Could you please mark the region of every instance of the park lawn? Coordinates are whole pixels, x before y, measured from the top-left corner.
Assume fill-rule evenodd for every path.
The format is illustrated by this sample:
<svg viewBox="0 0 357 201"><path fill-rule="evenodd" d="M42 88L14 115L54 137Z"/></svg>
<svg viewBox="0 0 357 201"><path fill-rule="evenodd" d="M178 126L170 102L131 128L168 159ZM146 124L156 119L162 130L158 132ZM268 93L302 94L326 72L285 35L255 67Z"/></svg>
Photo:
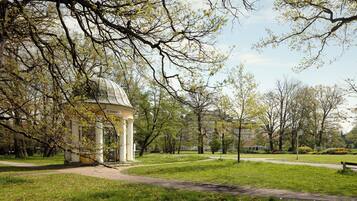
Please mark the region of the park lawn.
<svg viewBox="0 0 357 201"><path fill-rule="evenodd" d="M62 154L57 154L57 155L50 157L43 157L40 155L29 156L28 158L22 159L15 158L14 155L9 155L11 156L5 155L0 155L0 161L8 161L24 163L29 163L39 165L59 165L64 164L64 155Z"/></svg>
<svg viewBox="0 0 357 201"><path fill-rule="evenodd" d="M278 164L249 162L242 162L238 165L233 160L215 160L213 161L201 161L189 163L140 167L134 167L127 170L129 174L140 175L169 179L199 182L204 182L231 185L244 185L256 187L266 188L285 189L300 192L309 192L336 195L357 196L357 174L351 175L344 175L338 174L336 170L330 169L305 166L282 165Z"/></svg>
<svg viewBox="0 0 357 201"><path fill-rule="evenodd" d="M294 162L300 162L315 163L336 164L341 164L341 161L353 162L357 163L357 155L348 154L346 155L331 155L309 154L300 154L299 156L299 160L296 160L296 154L241 154L241 158L267 158L277 160L287 161ZM237 154L230 153L228 154L222 154L218 153L213 155L208 153L207 154L203 154L209 157L217 157L217 158L221 157L225 159L233 159L235 160L237 158Z"/></svg>
<svg viewBox="0 0 357 201"><path fill-rule="evenodd" d="M298 161L299 162L319 163L334 164L341 164L341 161L356 162L357 164L357 155L349 155L351 154L345 155L326 155L306 154L300 154L299 156L299 160L296 160L296 155L294 154L242 154L242 158L271 158L277 160L282 160L294 162Z"/></svg>
<svg viewBox="0 0 357 201"><path fill-rule="evenodd" d="M167 163L184 162L188 162L202 160L209 159L209 157L208 155L188 154L145 154L144 156L140 157L136 157L136 159L135 159L138 163L147 164L158 164Z"/></svg>
<svg viewBox="0 0 357 201"><path fill-rule="evenodd" d="M182 190L177 190L140 184L131 184L119 181L114 181L103 179L72 174L55 174L37 175L33 174L29 175L22 175L5 172L0 173L0 200L4 200L8 201L15 200L69 200L75 201L86 200L114 200L118 201L137 200L221 200L268 200L268 198L260 198L236 196L226 194L222 194L202 192L197 192Z"/></svg>

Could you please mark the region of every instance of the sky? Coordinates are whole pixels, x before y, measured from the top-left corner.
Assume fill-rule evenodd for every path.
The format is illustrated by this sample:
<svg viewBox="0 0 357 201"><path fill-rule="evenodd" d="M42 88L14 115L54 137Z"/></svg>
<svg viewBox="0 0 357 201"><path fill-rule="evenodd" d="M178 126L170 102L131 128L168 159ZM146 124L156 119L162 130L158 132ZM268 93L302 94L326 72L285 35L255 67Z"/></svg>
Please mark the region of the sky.
<svg viewBox="0 0 357 201"><path fill-rule="evenodd" d="M226 67L230 68L238 65L241 63L245 64L246 70L254 75L259 85L259 91L264 92L274 88L277 79L282 79L285 77L299 80L303 83L311 86L316 85L332 85L336 84L342 87L347 87L346 79L351 78L357 79L357 46L348 50L334 62L330 64L326 64L320 68L309 68L300 72L293 71L293 67L298 64L301 59L303 54L300 52L291 51L287 46L282 46L275 48L266 48L259 52L256 50L252 49L252 45L256 43L262 38L266 36L266 28L272 29L277 33L282 33L287 30L288 26L278 23L276 19L277 13L272 8L273 1L269 0L259 1L256 5L257 10L247 15L240 17L239 22L236 22L232 25L230 21L222 31L218 37L217 46L226 50L231 47L235 46L226 63ZM347 97L346 103L340 109L352 108L357 106L357 97ZM350 121L341 123L344 132L350 130L353 125L352 118ZM340 51L335 52L339 55ZM332 50L332 55L335 54Z"/></svg>

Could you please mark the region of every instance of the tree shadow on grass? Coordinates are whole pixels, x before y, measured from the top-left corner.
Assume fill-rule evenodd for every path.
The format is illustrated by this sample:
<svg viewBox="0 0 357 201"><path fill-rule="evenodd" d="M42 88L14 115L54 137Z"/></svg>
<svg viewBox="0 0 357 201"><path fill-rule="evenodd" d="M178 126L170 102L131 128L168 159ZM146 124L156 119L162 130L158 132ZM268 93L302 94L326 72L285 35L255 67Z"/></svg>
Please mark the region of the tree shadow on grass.
<svg viewBox="0 0 357 201"><path fill-rule="evenodd" d="M24 167L12 166L0 166L0 173L9 172L27 171L32 171L49 170L57 170L71 168L82 167L78 165L70 165L58 164L56 165L44 165Z"/></svg>
<svg viewBox="0 0 357 201"><path fill-rule="evenodd" d="M33 182L30 180L17 177L11 176L0 176L0 188L8 185L18 184L31 183Z"/></svg>
<svg viewBox="0 0 357 201"><path fill-rule="evenodd" d="M230 163L224 162L217 162L219 163L209 164L199 164L199 165L196 163L193 165L188 164L184 166L173 166L169 167L165 166L156 166L152 168L143 167L139 167L140 170L137 172L144 172L147 174L171 174L176 173L174 174L180 173L191 172L204 171L215 170L226 167L231 165ZM135 173L135 169L134 167L132 172ZM130 173L130 168L129 171Z"/></svg>
<svg viewBox="0 0 357 201"><path fill-rule="evenodd" d="M98 192L84 193L79 194L69 200L73 201L110 200L116 201L139 200L175 201L190 200L205 201L222 200L238 200L235 196L225 195L220 194L204 193L189 191L185 191L173 189L165 188L158 188L154 186L149 185L133 184L122 184L114 189L107 190L103 190Z"/></svg>

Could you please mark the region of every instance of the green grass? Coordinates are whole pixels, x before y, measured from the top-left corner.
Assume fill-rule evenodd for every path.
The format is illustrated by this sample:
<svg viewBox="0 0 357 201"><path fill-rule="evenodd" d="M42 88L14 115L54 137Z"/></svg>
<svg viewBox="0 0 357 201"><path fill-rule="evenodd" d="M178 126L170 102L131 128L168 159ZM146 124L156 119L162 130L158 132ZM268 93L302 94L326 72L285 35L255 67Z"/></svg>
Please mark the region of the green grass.
<svg viewBox="0 0 357 201"><path fill-rule="evenodd" d="M299 156L299 160L296 160L296 154L241 154L242 159L243 158L271 158L269 159L288 161L294 162L298 161L299 162L318 163L335 164L340 164L341 160L342 161L354 162L357 163L357 155L348 154L346 155L330 155L308 154L300 154ZM206 152L206 153L199 156L204 157L209 157L213 156L216 157L220 157L220 156L226 159L235 159L237 158L237 154L235 153L221 154L219 152L215 154L211 154L210 152ZM182 155L198 155L196 152L190 151L184 151ZM163 155L165 154L160 154Z"/></svg>
<svg viewBox="0 0 357 201"><path fill-rule="evenodd" d="M320 155L304 154L300 154L299 156L299 160L296 160L296 155L294 154L243 154L242 157L245 158L270 158L278 160L292 161L293 162L297 161L301 162L318 163L336 164L340 164L341 161L356 162L357 162L357 155Z"/></svg>
<svg viewBox="0 0 357 201"><path fill-rule="evenodd" d="M52 157L43 157L39 155L30 156L30 157L23 159L19 159L14 157L14 155L0 155L0 161L8 161L26 163L30 163L40 165L55 165L64 164L64 155L62 154L58 154Z"/></svg>
<svg viewBox="0 0 357 201"><path fill-rule="evenodd" d="M4 200L8 201L15 200L66 200L78 201L83 200L87 201L96 200L116 200L114 201L141 200L211 200L268 200L269 199L256 198L244 196L245 197L222 194L204 192L195 192L183 190L178 190L170 189L148 185L136 184L131 184L123 182L96 178L72 174L29 175L18 175L6 173L0 173L0 200Z"/></svg>
<svg viewBox="0 0 357 201"><path fill-rule="evenodd" d="M333 164L340 164L341 161L356 162L357 164L357 155L350 155L352 154L344 155L324 155L304 154L300 154L299 156L299 160L296 160L296 154L241 154L241 158L267 158L277 160L296 162L320 163ZM206 152L205 156L210 157L210 156L219 157L221 156L226 159L235 159L237 158L237 154L217 154L213 155Z"/></svg>
<svg viewBox="0 0 357 201"><path fill-rule="evenodd" d="M167 165L162 165L146 167L135 167L127 170L129 174L143 175L151 177L199 182L206 182L233 185L245 185L257 187L267 188L286 189L294 191L320 193L336 195L357 196L357 176L353 175L346 175L338 174L336 170L324 168L320 168L305 166L282 165L276 164L265 163L243 162L238 165L231 160L224 160L222 161L216 160L214 161L206 161Z"/></svg>
<svg viewBox="0 0 357 201"><path fill-rule="evenodd" d="M206 155L190 154L145 154L144 156L140 157L136 157L136 161L143 164L158 164L165 163L184 162L188 162L193 161L204 160L210 158Z"/></svg>

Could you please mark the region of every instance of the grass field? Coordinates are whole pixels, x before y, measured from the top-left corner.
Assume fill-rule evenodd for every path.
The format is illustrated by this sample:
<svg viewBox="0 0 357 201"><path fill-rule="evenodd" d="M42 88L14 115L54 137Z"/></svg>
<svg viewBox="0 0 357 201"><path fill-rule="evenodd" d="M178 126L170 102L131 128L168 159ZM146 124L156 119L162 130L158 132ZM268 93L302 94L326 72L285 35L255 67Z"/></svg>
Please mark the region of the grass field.
<svg viewBox="0 0 357 201"><path fill-rule="evenodd" d="M242 159L243 158L270 158L270 159L287 161L296 162L294 161L302 162L317 163L336 164L340 164L341 160L342 161L354 162L357 163L357 155L348 154L346 155L331 155L309 154L300 154L299 156L299 160L296 160L296 154L241 154ZM220 156L226 159L235 159L237 158L237 154L232 153L226 154L222 154L218 153L214 154L214 155L208 152L202 155L208 157L212 156L216 157L220 157ZM197 153L193 152L183 152L185 156L186 155L197 155Z"/></svg>
<svg viewBox="0 0 357 201"><path fill-rule="evenodd" d="M336 195L357 196L357 174L351 175L344 175L338 174L336 170L324 168L320 168L304 166L300 166L284 165L265 163L243 162L238 165L232 160L204 161L178 164L162 165L146 167L135 167L127 170L129 174L143 175L151 177L199 182L205 182L234 185L245 185L258 187L282 189L286 189L295 191L319 193Z"/></svg>
<svg viewBox="0 0 357 201"><path fill-rule="evenodd" d="M158 187L149 185L133 184L122 182L77 175L73 174L58 174L38 175L32 174L35 172L16 172L16 174L12 172L0 172L0 200L8 201L15 200L67 200L75 201L108 200L118 201L139 200L194 200L244 200L268 200L268 198L258 198L243 196L234 196L225 194L193 192L191 191L177 190Z"/></svg>
<svg viewBox="0 0 357 201"><path fill-rule="evenodd" d="M226 159L236 159L236 154L221 154L217 153L213 155L208 152L204 154L199 155L194 152L183 152L183 154L146 154L142 157L136 157L137 163L150 164L179 162L181 162L201 160L208 159L210 156L219 157L221 156ZM298 161L301 162L317 163L338 164L342 161L355 162L357 163L357 155L319 155L301 154ZM15 159L14 156L6 156L0 155L0 160L12 161L30 163L41 165L58 164L63 164L64 160L63 154L59 154L52 157L45 158L38 155L32 156L26 159ZM295 154L242 154L241 157L244 158L268 158L276 160L290 161L293 162L297 161Z"/></svg>
<svg viewBox="0 0 357 201"><path fill-rule="evenodd" d="M294 154L243 154L242 157L247 158L270 158L278 160L292 161L293 162L297 161L301 162L318 163L336 164L340 164L341 161L356 162L357 164L357 155L320 155L304 154L300 154L299 156L299 160L296 160L296 155Z"/></svg>
<svg viewBox="0 0 357 201"><path fill-rule="evenodd" d="M52 157L43 157L39 155L30 156L30 157L24 159L20 159L16 158L12 155L9 156L5 155L0 155L0 161L2 160L7 161L11 161L25 163L30 163L40 165L55 165L64 164L64 156L63 154L59 154Z"/></svg>
<svg viewBox="0 0 357 201"><path fill-rule="evenodd" d="M357 174L347 175L338 174L336 170L324 168L301 166L284 165L265 163L243 162L238 165L232 160L223 160L205 161L211 154L198 155L191 153L179 154L181 155L159 154L149 154L137 158L137 163L150 165L157 164L152 166L128 168L128 173L153 177L199 182L206 182L233 185L242 185L266 188L286 189L295 191L319 193L335 195L357 196ZM0 199L7 198L6 200L22 200L25 196L27 200L142 200L144 194L150 200L188 200L251 200L252 198L239 198L227 195L212 194L173 190L145 185L137 185L76 175L45 175L37 176L33 175L42 170L29 171L25 168L0 165L0 190ZM321 163L338 163L342 161L355 161L356 155L300 155L299 161ZM63 164L63 155L58 155L54 157L46 158L35 156L25 159L16 159L12 157L0 157L0 160L19 162L27 162L39 165L54 165ZM251 158L270 158L278 160L295 161L295 155L289 154L243 154L242 157ZM235 159L236 154L227 154L224 158ZM128 193L123 193L126 188Z"/></svg>
<svg viewBox="0 0 357 201"><path fill-rule="evenodd" d="M147 164L157 164L164 163L183 162L187 162L201 160L209 159L209 157L208 155L188 154L147 154L141 157L137 157L136 159L138 163Z"/></svg>

